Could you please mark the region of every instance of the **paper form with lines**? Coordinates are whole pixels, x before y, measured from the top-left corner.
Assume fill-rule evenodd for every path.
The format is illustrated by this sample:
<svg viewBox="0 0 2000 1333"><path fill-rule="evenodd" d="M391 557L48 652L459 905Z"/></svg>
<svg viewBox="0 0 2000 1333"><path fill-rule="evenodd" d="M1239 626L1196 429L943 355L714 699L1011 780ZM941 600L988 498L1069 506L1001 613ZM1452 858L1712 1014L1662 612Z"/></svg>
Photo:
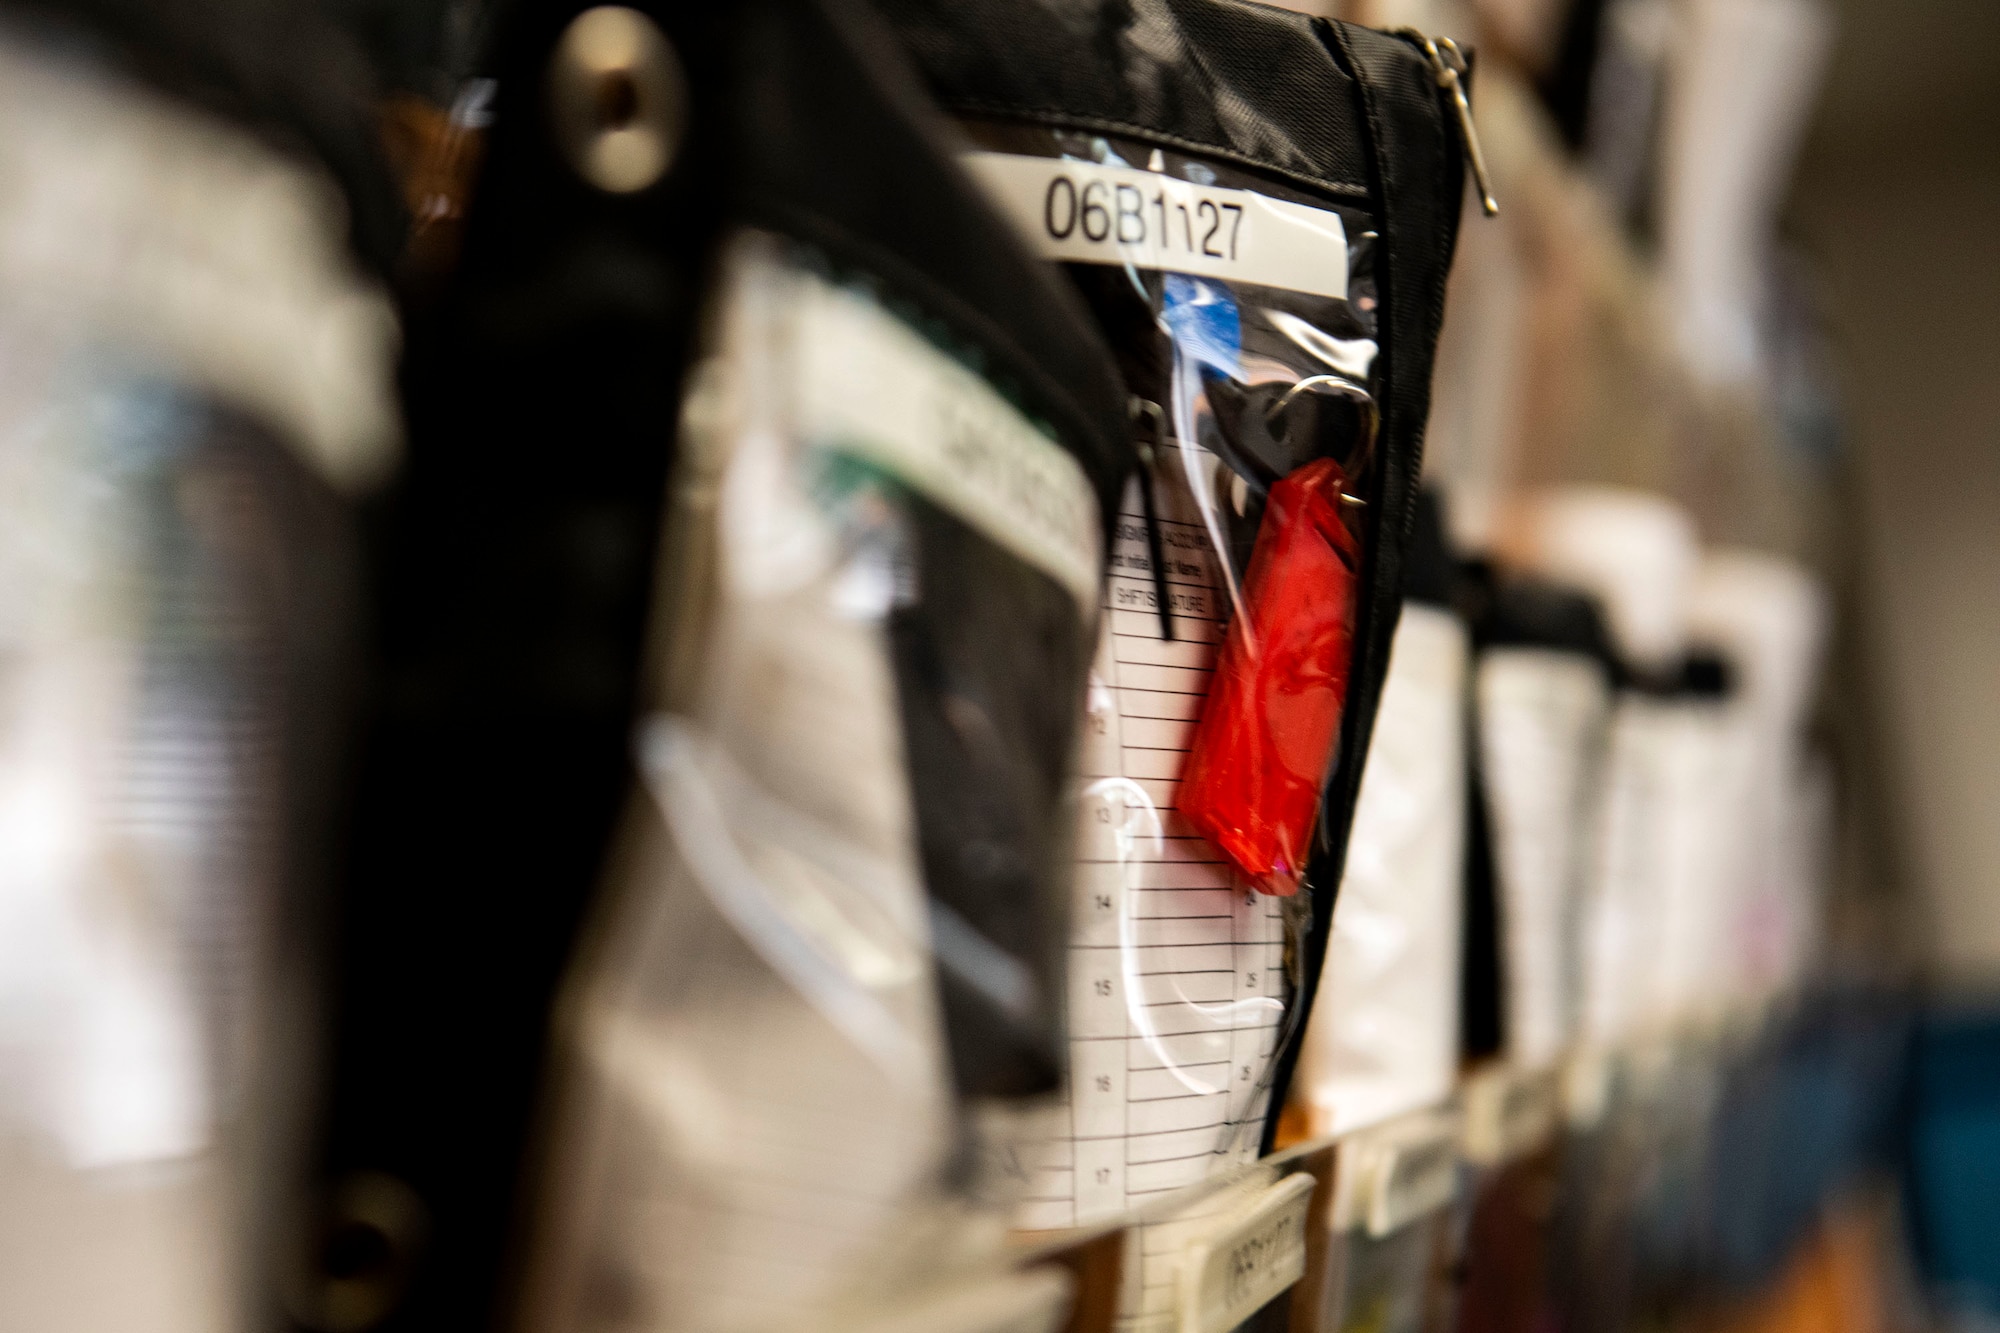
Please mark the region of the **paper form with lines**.
<svg viewBox="0 0 2000 1333"><path fill-rule="evenodd" d="M1286 996L1282 900L1248 890L1217 850L1188 827L1175 810L1175 789L1208 684L1227 605L1215 556L1178 467L1161 468L1156 493L1175 638L1163 638L1137 484L1128 492L1113 540L1101 638L1093 672L1081 767L1083 787L1070 964L1071 1088L1059 1137L1043 1145L1018 1224L1029 1229L1064 1228L1110 1218L1205 1177L1220 1163L1255 1157L1267 1107L1269 1065L1280 1036Z"/></svg>

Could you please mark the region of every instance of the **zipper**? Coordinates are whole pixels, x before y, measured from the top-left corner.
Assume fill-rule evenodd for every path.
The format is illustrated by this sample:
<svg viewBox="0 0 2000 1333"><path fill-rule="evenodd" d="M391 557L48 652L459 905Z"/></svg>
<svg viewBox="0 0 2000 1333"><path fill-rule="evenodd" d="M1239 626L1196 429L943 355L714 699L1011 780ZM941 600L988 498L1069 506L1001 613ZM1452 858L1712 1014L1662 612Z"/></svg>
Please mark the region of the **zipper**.
<svg viewBox="0 0 2000 1333"><path fill-rule="evenodd" d="M1399 34L1416 42L1423 49L1437 86L1449 94L1456 114L1463 151L1470 166L1479 192L1482 211L1488 218L1498 214L1498 205L1492 193L1489 175L1462 78L1469 70L1469 62L1455 42L1447 37L1432 38L1414 28L1398 29Z"/></svg>

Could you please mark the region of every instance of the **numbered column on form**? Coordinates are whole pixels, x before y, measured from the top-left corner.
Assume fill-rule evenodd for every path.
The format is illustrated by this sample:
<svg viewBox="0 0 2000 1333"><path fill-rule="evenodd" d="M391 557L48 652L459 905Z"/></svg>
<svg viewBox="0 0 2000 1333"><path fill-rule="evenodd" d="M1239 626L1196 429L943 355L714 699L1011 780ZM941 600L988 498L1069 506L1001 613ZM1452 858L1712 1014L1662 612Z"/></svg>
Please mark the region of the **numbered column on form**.
<svg viewBox="0 0 2000 1333"><path fill-rule="evenodd" d="M1161 633L1155 584L1137 491L1128 494L1114 538L1100 644L1093 671L1080 765L1083 783L1070 967L1071 1080L1065 1139L1045 1145L1020 1225L1047 1228L1091 1223L1203 1178L1221 1158L1254 1154L1256 1135L1231 1131L1263 1118L1264 1084L1282 1000L1282 929L1277 900L1244 891L1222 856L1180 819L1173 800L1220 636L1216 569L1186 488L1163 476L1158 495L1175 639Z"/></svg>

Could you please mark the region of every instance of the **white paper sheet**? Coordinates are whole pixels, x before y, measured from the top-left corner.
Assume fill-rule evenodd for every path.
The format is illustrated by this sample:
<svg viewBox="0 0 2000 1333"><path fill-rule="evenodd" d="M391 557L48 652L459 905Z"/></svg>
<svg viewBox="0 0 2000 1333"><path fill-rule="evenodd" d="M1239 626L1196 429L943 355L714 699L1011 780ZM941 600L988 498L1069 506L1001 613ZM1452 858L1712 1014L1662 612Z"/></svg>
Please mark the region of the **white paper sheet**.
<svg viewBox="0 0 2000 1333"><path fill-rule="evenodd" d="M1255 1157L1268 1100L1269 1064L1279 1036L1284 998L1282 900L1248 890L1219 852L1194 832L1174 809L1178 779L1208 684L1225 600L1206 535L1178 476L1161 475L1157 490L1176 640L1163 639L1138 492L1128 492L1116 532L1081 766L1084 784L1071 961L1071 1092L1061 1136L1043 1145L1019 1225L1033 1229L1061 1228L1109 1218L1205 1177L1218 1163ZM1146 1257L1142 1286L1170 1291L1171 1262Z"/></svg>

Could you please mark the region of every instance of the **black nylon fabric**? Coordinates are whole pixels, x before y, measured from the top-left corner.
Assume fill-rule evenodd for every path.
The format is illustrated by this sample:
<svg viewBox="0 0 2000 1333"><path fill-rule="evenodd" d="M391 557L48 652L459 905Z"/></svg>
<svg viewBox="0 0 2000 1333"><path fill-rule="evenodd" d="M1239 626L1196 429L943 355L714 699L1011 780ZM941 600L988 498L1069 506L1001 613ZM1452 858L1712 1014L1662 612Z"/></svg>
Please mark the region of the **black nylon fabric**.
<svg viewBox="0 0 2000 1333"><path fill-rule="evenodd" d="M1135 3L1098 3L1094 0L1019 0L999 4L944 0L877 0L942 106L959 114L1029 120L1137 137L1265 170L1348 200L1366 196L1368 172L1351 78L1314 36L1315 19L1237 0L1139 0Z"/></svg>
<svg viewBox="0 0 2000 1333"><path fill-rule="evenodd" d="M1318 984L1356 796L1401 601L1406 550L1411 539L1434 353L1460 214L1464 170L1456 123L1419 47L1404 37L1233 0L877 0L941 105L961 115L1120 135L1247 166L1340 203L1366 202L1376 220L1382 466L1372 469L1365 490L1375 529L1360 580L1348 698L1308 879L1314 885L1313 928L1306 943L1300 1003L1309 1007ZM1274 1066L1273 1106L1282 1104L1298 1054L1294 1038Z"/></svg>
<svg viewBox="0 0 2000 1333"><path fill-rule="evenodd" d="M1343 23L1322 21L1319 29L1355 75L1367 123L1372 182L1381 239L1378 262L1382 434L1390 455L1374 497L1380 527L1363 580L1365 592L1355 630L1357 660L1372 667L1355 675L1343 724L1342 755L1365 755L1400 606L1403 567L1415 524L1423 436L1428 417L1432 366L1463 191L1463 168L1455 133L1428 67L1410 41ZM1342 762L1328 792L1328 810L1350 812L1362 765ZM1326 849L1332 865L1343 861L1347 818L1323 824L1342 844Z"/></svg>
<svg viewBox="0 0 2000 1333"><path fill-rule="evenodd" d="M1471 611L1477 647L1545 647L1589 657L1601 663L1614 680L1618 667L1616 651L1595 598L1562 584L1527 577L1498 577L1489 565L1468 565L1467 582L1476 586L1478 603Z"/></svg>
<svg viewBox="0 0 2000 1333"><path fill-rule="evenodd" d="M920 859L932 911L932 948L955 1088L969 1097L1012 1097L1060 1090L1068 1051L1065 1007L1071 891L1068 787L1094 637L1072 594L1040 575L1024 577L1017 559L929 503L911 495L904 500L917 543L922 595L890 617L904 744L913 783ZM965 928L1027 968L1035 981L1026 1006L1003 1005L982 985L977 943L968 952Z"/></svg>
<svg viewBox="0 0 2000 1333"><path fill-rule="evenodd" d="M1106 533L1133 456L1125 434L1125 393L1102 339L1073 289L1039 259L956 166L933 107L875 16L841 3L763 1L739 6L728 168L736 175L744 218L812 243L883 280L917 307L904 316L942 321L954 352L984 356L977 369L1032 414L1046 418L1083 464L1100 494Z"/></svg>

